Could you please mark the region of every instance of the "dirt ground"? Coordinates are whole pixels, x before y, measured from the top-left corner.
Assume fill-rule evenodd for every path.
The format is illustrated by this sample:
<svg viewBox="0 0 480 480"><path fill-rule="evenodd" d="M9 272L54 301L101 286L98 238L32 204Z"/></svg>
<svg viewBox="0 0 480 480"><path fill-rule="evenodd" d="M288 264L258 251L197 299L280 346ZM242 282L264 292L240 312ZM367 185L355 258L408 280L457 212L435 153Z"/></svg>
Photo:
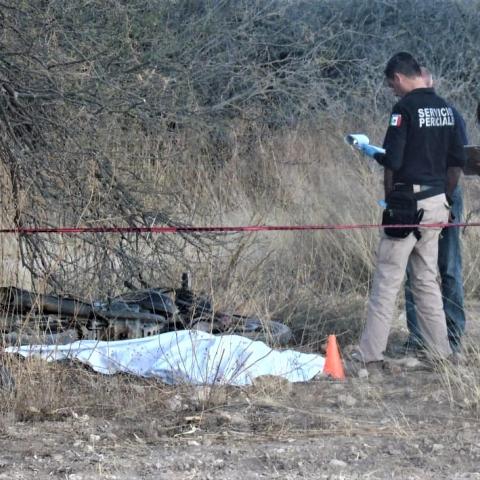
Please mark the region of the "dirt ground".
<svg viewBox="0 0 480 480"><path fill-rule="evenodd" d="M350 377L344 383L323 378L306 383L293 384L274 378L260 378L254 386L246 388L179 388L162 390L162 401L157 401L160 387L152 381L128 378L128 393L133 398L115 402L119 380L102 380L97 376L99 396L93 404L83 406L80 389L77 405L74 399L49 411L48 402L41 407L33 401L20 411L4 414L0 424L0 479L61 479L76 480L99 479L213 479L242 480L262 478L295 479L480 479L480 439L477 397L480 387L480 381L471 373L470 366L430 369L412 362L393 365L387 369L371 368L367 377ZM63 366L59 384L75 376L79 367ZM393 341L401 341L400 332ZM110 397L103 392L111 388Z"/></svg>

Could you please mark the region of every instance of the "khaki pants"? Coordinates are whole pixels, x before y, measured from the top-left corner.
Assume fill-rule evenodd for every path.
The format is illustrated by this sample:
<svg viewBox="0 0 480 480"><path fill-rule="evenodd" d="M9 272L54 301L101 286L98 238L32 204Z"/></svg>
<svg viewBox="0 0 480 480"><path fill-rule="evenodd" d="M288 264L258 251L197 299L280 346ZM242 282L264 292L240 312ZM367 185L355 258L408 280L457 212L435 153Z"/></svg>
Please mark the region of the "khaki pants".
<svg viewBox="0 0 480 480"><path fill-rule="evenodd" d="M445 357L452 353L448 342L447 329L440 288L437 279L438 244L440 229L421 229L421 239L417 240L413 233L403 239L392 238L382 232L377 254L377 264L368 305L366 324L361 337L359 348L365 362L381 360L386 347L398 292L402 284L409 258L411 263L411 287L417 309L418 323L423 337L432 354ZM442 194L418 201L418 208L424 208L423 224L443 222L448 222L448 212L445 195Z"/></svg>

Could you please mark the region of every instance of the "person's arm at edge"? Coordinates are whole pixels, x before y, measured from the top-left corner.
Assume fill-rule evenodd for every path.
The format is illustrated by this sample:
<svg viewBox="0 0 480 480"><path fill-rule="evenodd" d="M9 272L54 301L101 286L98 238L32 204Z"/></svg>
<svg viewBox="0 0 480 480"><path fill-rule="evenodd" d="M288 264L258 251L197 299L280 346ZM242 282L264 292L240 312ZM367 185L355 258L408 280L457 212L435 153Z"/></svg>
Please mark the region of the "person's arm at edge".
<svg viewBox="0 0 480 480"><path fill-rule="evenodd" d="M450 146L448 152L446 184L446 193L450 206L451 204L451 199L454 191L457 185L463 169L466 163L466 158L463 143L467 141L464 120L457 111L455 115L456 124L455 127L451 133L450 142Z"/></svg>
<svg viewBox="0 0 480 480"><path fill-rule="evenodd" d="M446 192L447 198L450 203L455 189L457 185L462 172L462 168L453 166L447 168Z"/></svg>
<svg viewBox="0 0 480 480"><path fill-rule="evenodd" d="M463 145L468 145L469 143L467 133L466 123L463 117L460 113L456 108L452 106L452 110L454 115L455 123L455 127L459 137L460 141Z"/></svg>

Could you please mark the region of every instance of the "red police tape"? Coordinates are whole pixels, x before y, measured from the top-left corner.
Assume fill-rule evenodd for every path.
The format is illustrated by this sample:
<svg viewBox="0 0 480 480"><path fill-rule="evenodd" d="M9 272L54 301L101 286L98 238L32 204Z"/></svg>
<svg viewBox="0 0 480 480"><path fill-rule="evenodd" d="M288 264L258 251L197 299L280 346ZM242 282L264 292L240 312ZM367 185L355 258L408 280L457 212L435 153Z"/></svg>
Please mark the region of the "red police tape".
<svg viewBox="0 0 480 480"><path fill-rule="evenodd" d="M0 234L21 234L26 235L43 234L70 234L93 233L97 234L104 233L213 233L229 233L250 232L273 231L293 231L326 230L348 230L361 229L382 228L382 225L376 224L349 224L345 225L337 224L320 224L318 225L303 225L283 226L265 225L243 226L231 227L233 226L206 226L202 227L188 226L170 226L130 227L107 226L93 227L60 227L56 228L38 227L25 227L0 229ZM476 227L480 226L480 222L472 222L470 223L443 223L421 224L420 228L440 228L463 227ZM408 227L415 228L419 225L388 225L388 228L404 228Z"/></svg>

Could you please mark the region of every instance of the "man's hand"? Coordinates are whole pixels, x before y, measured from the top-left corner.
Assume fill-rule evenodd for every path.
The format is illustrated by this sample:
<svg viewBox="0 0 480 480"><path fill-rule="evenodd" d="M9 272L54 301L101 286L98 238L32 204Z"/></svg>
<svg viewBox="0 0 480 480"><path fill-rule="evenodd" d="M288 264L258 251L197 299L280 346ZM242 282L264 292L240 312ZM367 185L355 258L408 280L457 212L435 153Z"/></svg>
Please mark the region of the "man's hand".
<svg viewBox="0 0 480 480"><path fill-rule="evenodd" d="M379 148L369 144L361 144L360 147L360 149L364 154L373 158L375 154L379 153Z"/></svg>
<svg viewBox="0 0 480 480"><path fill-rule="evenodd" d="M448 223L454 223L454 221L456 218L452 211L452 208L454 201L447 193L446 196L447 201L448 205L449 213Z"/></svg>

